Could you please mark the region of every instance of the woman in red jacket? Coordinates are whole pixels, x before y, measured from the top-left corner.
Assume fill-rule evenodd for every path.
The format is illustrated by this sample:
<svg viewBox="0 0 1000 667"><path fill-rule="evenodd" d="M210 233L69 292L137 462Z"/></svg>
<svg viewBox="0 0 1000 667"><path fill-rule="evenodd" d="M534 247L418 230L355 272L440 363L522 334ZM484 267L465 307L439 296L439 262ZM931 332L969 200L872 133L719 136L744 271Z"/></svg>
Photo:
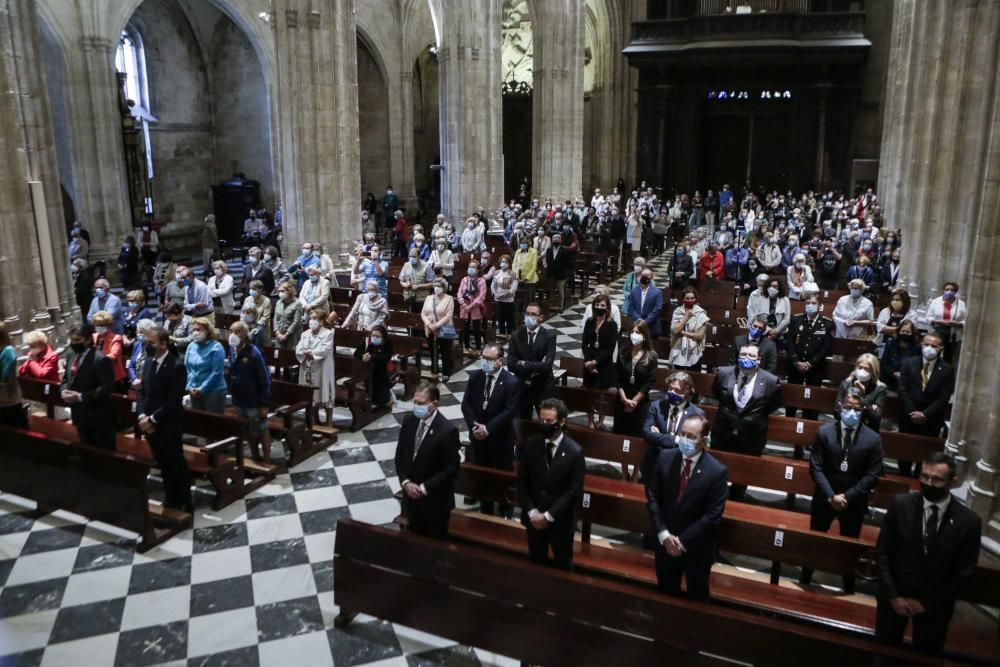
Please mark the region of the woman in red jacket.
<svg viewBox="0 0 1000 667"><path fill-rule="evenodd" d="M60 378L59 371L59 357L53 349L49 346L46 334L38 329L25 334L24 341L29 347L28 358L18 369L18 375L22 377L59 382Z"/></svg>
<svg viewBox="0 0 1000 667"><path fill-rule="evenodd" d="M113 321L112 316L106 311L99 311L93 316L94 331L93 338L95 347L111 360L114 372L114 380L116 384L123 382L127 376L124 359L124 341L122 335L114 333L111 328Z"/></svg>

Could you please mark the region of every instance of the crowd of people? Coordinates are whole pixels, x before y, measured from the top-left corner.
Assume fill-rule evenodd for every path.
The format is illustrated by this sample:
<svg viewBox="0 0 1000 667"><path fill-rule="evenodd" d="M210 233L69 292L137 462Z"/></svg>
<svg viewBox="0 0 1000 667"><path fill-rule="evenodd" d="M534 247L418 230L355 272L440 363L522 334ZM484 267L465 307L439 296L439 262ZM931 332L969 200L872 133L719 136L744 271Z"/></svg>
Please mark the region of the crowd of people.
<svg viewBox="0 0 1000 667"><path fill-rule="evenodd" d="M243 231L247 259L238 275L219 256L214 217L204 220L202 271L175 262L148 227L126 241L119 258L120 298L103 275L86 286L89 233L74 226L68 251L84 321L72 329L62 376L58 357L41 331L27 335L28 357L18 366L5 329L0 328L0 423L27 426L16 395L16 375L59 381L82 440L97 446L115 448L111 393L135 390L139 397L140 428L150 434L167 478L168 506L192 507L183 460L168 452L180 436L167 427L166 414L183 394L193 409L222 413L229 404L241 419L254 458L271 458L267 423L272 377L262 351L267 346L295 353L298 382L314 388L315 419L333 420L337 329L348 328L366 332L353 356L373 365L370 396L377 407L394 403L391 291L400 293L405 310L418 314L428 346L434 382L447 382L454 373L454 344L479 367L470 373L461 406L470 441L466 457L482 465L512 470L515 462L513 418L537 418L545 435L520 452L519 489L532 559L544 562L551 547L556 566L570 567L575 503L583 484L582 450L566 433L567 408L553 396L558 329L542 326L548 314L563 312L572 302L570 290L583 244L625 272L620 295L598 284L582 318L583 387L615 394L613 432L643 439L647 447L641 473L647 488L660 589L677 595L683 574L689 597L708 599L708 571L714 558L712 531L727 500L744 500L747 487L727 486L725 467L705 448L760 456L767 442L768 417L782 406L777 358L786 355L790 383L820 386L827 380L825 365L835 338L872 340L876 353L859 355L849 376L839 384L833 422L824 424L811 451L814 481L812 528L824 531L838 518L841 535L859 536L869 490L883 469L879 431L890 391L901 401L900 431L938 437L944 425L967 309L953 281L919 314L899 276L902 234L888 226L871 189L858 195L720 190L661 198L646 182L627 192L621 182L610 193L561 202L513 199L491 221L482 207L458 226L439 214L430 227L408 223L391 188L382 199L382 216L371 194L361 215L360 240L345 275L357 295L342 321L333 310L332 290L343 283L329 254L318 243L304 242L296 258L282 258L273 220L252 210ZM439 413L440 392L435 383L422 383L401 433L395 461L412 530L443 538L453 501L448 480L457 469L459 434ZM745 310L732 315L747 324L715 376L712 397L719 409L711 425L697 404L691 372L701 369L713 322L696 286L703 281L728 281L747 298ZM954 463L938 457L918 467L925 503L947 506ZM900 618L921 613L904 583L879 606L880 634L895 633ZM844 290L828 318L821 313L820 292ZM663 395L653 390L659 366L674 368ZM879 540L883 567L893 570L893 544ZM923 631L924 648L933 653L943 637ZM221 339L216 316L238 315ZM684 512L674 503L678 494L697 498ZM666 265L657 276L652 260L662 254ZM509 518L514 508L501 504L496 511ZM900 474L912 474L911 463L900 461ZM802 313L793 315L792 301L803 301Z"/></svg>

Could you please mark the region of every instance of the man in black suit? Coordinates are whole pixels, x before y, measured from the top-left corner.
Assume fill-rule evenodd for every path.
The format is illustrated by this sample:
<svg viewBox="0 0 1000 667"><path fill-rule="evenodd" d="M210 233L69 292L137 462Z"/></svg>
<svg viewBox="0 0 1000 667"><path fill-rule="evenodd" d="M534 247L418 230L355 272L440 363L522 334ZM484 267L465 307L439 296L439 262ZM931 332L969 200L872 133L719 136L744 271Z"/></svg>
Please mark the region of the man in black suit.
<svg viewBox="0 0 1000 667"><path fill-rule="evenodd" d="M272 271L262 260L262 252L259 247L250 248L248 261L244 266L243 277L244 275L243 283L244 295L249 292L251 282L255 280L260 280L264 286L264 295L269 297L274 292L275 284L275 278Z"/></svg>
<svg viewBox="0 0 1000 667"><path fill-rule="evenodd" d="M519 417L530 420L543 399L552 396L554 382L552 370L556 357L556 344L557 332L541 327L543 317L540 305L534 301L525 307L524 320L525 326L514 332L510 339L506 366L521 382Z"/></svg>
<svg viewBox="0 0 1000 667"><path fill-rule="evenodd" d="M716 553L715 533L725 507L727 492L727 468L707 451L708 420L704 417L696 415L685 420L676 439L677 447L662 452L646 485L647 502L653 530L658 544L655 551L657 581L660 591L675 596L680 596L681 576L685 578L688 598L705 601L709 600L709 576Z"/></svg>
<svg viewBox="0 0 1000 667"><path fill-rule="evenodd" d="M454 506L454 482L460 463L458 430L438 410L440 395L437 385L423 381L415 390L413 398L413 413L404 420L399 436L395 458L395 469L402 486L402 510L408 521L409 531L442 540L447 538L450 513Z"/></svg>
<svg viewBox="0 0 1000 667"><path fill-rule="evenodd" d="M812 498L810 528L817 531L828 532L834 519L838 520L841 536L860 537L865 515L868 511L868 497L876 485L882 470L883 453L879 433L862 424L860 420L864 407L864 396L857 388L850 388L842 401L839 421L822 425L817 431L811 450L810 473L816 485ZM811 581L812 569L803 569L801 582L806 585ZM845 592L853 592L853 577L845 577Z"/></svg>
<svg viewBox="0 0 1000 667"><path fill-rule="evenodd" d="M944 344L942 337L937 333L929 332L922 337L922 356L905 358L901 364L899 382L899 396L901 403L899 419L899 432L938 437L944 425L947 406L954 390L955 380L954 368L942 359ZM912 462L900 460L899 465L900 474L907 476L911 474Z"/></svg>
<svg viewBox="0 0 1000 667"><path fill-rule="evenodd" d="M545 254L544 261L546 276L551 288L553 297L550 303L550 307L560 311L566 306L566 284L568 279L572 277L574 269L574 258L572 254L562 247L563 239L561 234L555 233L552 238L551 245Z"/></svg>
<svg viewBox="0 0 1000 667"><path fill-rule="evenodd" d="M581 446L570 438L564 431L568 414L567 406L559 399L547 399L540 405L539 416L543 432L528 439L522 452L518 468L518 497L522 507L521 522L526 527L530 558L533 562L544 564L548 562L548 552L551 545L554 566L570 571L573 551L573 540L576 524L576 507L582 495L585 470L585 460Z"/></svg>
<svg viewBox="0 0 1000 667"><path fill-rule="evenodd" d="M138 427L146 437L162 472L165 497L164 506L190 512L194 510L191 492L191 478L183 452L183 400L187 377L184 363L171 348L169 332L160 327L154 327L146 333L146 361L137 408L139 414Z"/></svg>
<svg viewBox="0 0 1000 667"><path fill-rule="evenodd" d="M472 456L472 462L478 465L505 470L513 470L515 439L513 422L518 412L521 391L519 379L503 367L501 346L494 342L485 345L481 354L480 370L471 372L461 406L463 416L470 432ZM479 509L486 514L493 514L494 501L481 500ZM500 515L509 518L513 512L510 504L500 503Z"/></svg>
<svg viewBox="0 0 1000 667"><path fill-rule="evenodd" d="M757 315L750 324L747 334L736 336L730 347L730 365L737 366L739 359L739 350L746 345L752 345L758 347L760 351L760 367L769 373L777 374L777 348L775 342L765 334L768 328L766 315Z"/></svg>
<svg viewBox="0 0 1000 667"><path fill-rule="evenodd" d="M717 371L713 385L713 394L720 406L711 433L713 448L756 456L760 456L766 444L767 436L768 416L783 405L779 379L774 375L759 368L759 348L749 345L741 348L738 366L721 367ZM730 499L739 500L745 495L746 486L733 484L730 493Z"/></svg>
<svg viewBox="0 0 1000 667"><path fill-rule="evenodd" d="M655 467L661 451L676 447L675 437L679 434L681 426L688 417L695 415L705 416L704 410L690 402L693 395L693 380L687 372L677 371L667 377L667 393L663 398L650 404L649 410L643 428L643 434L646 445L646 452L640 470L643 480L647 480Z"/></svg>
<svg viewBox="0 0 1000 667"><path fill-rule="evenodd" d="M114 372L112 362L93 346L93 335L89 324L73 326L69 331L69 343L73 353L67 363L60 396L70 406L72 421L83 443L105 449L116 450L115 422L111 396L114 391Z"/></svg>
<svg viewBox="0 0 1000 667"><path fill-rule="evenodd" d="M820 387L825 378L826 358L829 354L832 346L835 328L834 322L829 318L819 314L819 295L811 294L805 298L805 313L791 317L786 334L786 351L789 363L788 380L789 384L803 384ZM816 420L819 414L814 410L803 410L803 418ZM795 408L786 408L786 415L793 418L797 412Z"/></svg>
<svg viewBox="0 0 1000 667"><path fill-rule="evenodd" d="M883 643L901 646L908 621L913 620L913 645L919 652L934 656L941 655L958 590L964 580L974 572L979 554L981 535L981 519L949 492L955 481L955 461L942 451L927 456L920 467L920 493L900 494L888 510L877 541L876 552L879 568L879 587L877 598L876 638Z"/></svg>

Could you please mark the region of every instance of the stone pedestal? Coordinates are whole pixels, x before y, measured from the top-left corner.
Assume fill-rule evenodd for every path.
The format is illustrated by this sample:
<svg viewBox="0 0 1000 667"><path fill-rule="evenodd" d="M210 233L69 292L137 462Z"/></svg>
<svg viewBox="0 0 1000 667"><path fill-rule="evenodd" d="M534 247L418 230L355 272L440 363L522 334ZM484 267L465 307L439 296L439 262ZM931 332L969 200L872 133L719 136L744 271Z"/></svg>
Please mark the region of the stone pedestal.
<svg viewBox="0 0 1000 667"><path fill-rule="evenodd" d="M275 0L274 15L277 70L277 98L278 164L281 180L286 252L295 257L299 244L305 241L321 242L332 257L340 256L360 234L360 196L356 34L353 4L350 0Z"/></svg>
<svg viewBox="0 0 1000 667"><path fill-rule="evenodd" d="M480 205L490 212L499 206L503 196L502 106L500 46L500 0L430 0L434 16L439 23L441 40L438 46L441 160L443 167L441 193L442 212L457 227Z"/></svg>
<svg viewBox="0 0 1000 667"><path fill-rule="evenodd" d="M35 4L32 0L6 0L0 4L0 113L0 158L4 165L0 172L0 315L15 335L15 343L20 343L19 334L37 328L56 333L63 320L62 314L71 312L73 302L66 257L66 241L55 159L53 137L39 48L40 44ZM42 228L36 227L36 214Z"/></svg>
<svg viewBox="0 0 1000 667"><path fill-rule="evenodd" d="M531 4L534 51L534 86L532 96L533 194L540 199L563 200L581 195L583 160L583 130L584 22L586 13L583 0L537 0Z"/></svg>
<svg viewBox="0 0 1000 667"><path fill-rule="evenodd" d="M968 311L947 449L966 462L970 506L986 521L992 517L993 538L997 538L998 515L997 488L1000 463L1000 372L1000 315L1000 276L997 272L1000 251L1000 51L1000 4L992 0L972 0L960 3L905 0L894 3L893 30L878 192L890 225L903 229L903 256L901 274L908 283L918 283L921 300L948 280L958 280Z"/></svg>

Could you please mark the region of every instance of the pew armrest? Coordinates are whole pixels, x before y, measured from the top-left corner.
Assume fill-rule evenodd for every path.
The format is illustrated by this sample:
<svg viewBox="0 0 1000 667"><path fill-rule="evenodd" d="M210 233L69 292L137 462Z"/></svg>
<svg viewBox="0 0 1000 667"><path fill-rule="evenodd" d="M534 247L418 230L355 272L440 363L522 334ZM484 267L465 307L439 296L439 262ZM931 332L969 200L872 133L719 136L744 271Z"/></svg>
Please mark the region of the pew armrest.
<svg viewBox="0 0 1000 667"><path fill-rule="evenodd" d="M275 414L288 418L300 411L309 409L309 403L305 401L301 401L293 404L279 406L275 410Z"/></svg>
<svg viewBox="0 0 1000 667"><path fill-rule="evenodd" d="M207 444L201 448L202 450L209 454L215 454L233 448L238 448L242 442L240 438L233 436L219 441Z"/></svg>

